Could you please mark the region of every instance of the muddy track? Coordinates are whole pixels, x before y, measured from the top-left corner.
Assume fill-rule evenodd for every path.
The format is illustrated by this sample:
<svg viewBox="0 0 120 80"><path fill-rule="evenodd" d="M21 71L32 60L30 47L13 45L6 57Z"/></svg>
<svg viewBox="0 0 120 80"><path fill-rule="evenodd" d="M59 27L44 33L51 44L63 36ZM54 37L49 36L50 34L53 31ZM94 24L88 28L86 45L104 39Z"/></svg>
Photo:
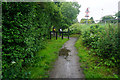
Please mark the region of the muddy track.
<svg viewBox="0 0 120 80"><path fill-rule="evenodd" d="M59 51L59 56L56 62L55 63L54 67L53 68L50 72L50 78L84 78L84 75L82 69L80 68L79 57L77 55L77 51L75 47L74 48L75 41L76 43L77 38L70 38L70 40L65 43L61 49L61 51Z"/></svg>

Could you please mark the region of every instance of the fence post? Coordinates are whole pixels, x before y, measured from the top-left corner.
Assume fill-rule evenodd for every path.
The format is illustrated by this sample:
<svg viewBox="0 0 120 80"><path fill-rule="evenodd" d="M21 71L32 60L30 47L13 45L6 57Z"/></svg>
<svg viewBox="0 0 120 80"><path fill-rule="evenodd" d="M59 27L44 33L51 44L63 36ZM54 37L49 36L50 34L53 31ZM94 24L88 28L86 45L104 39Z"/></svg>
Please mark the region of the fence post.
<svg viewBox="0 0 120 80"><path fill-rule="evenodd" d="M62 33L62 40L63 38L63 31Z"/></svg>
<svg viewBox="0 0 120 80"><path fill-rule="evenodd" d="M57 31L56 33L56 41L57 39Z"/></svg>
<svg viewBox="0 0 120 80"><path fill-rule="evenodd" d="M51 30L50 32L50 40L51 38Z"/></svg>
<svg viewBox="0 0 120 80"><path fill-rule="evenodd" d="M69 38L69 27L68 29L68 40Z"/></svg>

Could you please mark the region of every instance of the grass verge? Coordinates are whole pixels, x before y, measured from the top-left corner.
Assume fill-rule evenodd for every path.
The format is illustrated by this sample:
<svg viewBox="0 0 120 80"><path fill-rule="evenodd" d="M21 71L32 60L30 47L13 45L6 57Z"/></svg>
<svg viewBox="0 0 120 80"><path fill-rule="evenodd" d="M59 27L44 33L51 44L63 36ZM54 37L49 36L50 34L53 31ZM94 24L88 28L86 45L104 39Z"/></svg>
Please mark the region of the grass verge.
<svg viewBox="0 0 120 80"><path fill-rule="evenodd" d="M30 76L28 77L33 78L48 78L49 76L48 71L49 73L50 68L51 69L54 62L58 56L59 49L63 46L62 45L69 39L64 38L63 40L60 38L56 39L58 40L52 39L53 40L48 40L46 47L45 49L39 51L37 54L36 59L37 57L37 62L33 64L34 66L27 68L27 72L28 70L30 72Z"/></svg>
<svg viewBox="0 0 120 80"><path fill-rule="evenodd" d="M71 34L70 37L75 37L79 38L80 36L80 34Z"/></svg>
<svg viewBox="0 0 120 80"><path fill-rule="evenodd" d="M80 58L81 68L84 70L85 78L118 78L116 74L114 72L118 69L114 68L109 68L104 65L101 63L101 59L99 57L91 55L90 53L89 55L89 50L85 49L87 48L82 45L82 41L81 36L75 44L75 48L76 47L78 51L78 55Z"/></svg>

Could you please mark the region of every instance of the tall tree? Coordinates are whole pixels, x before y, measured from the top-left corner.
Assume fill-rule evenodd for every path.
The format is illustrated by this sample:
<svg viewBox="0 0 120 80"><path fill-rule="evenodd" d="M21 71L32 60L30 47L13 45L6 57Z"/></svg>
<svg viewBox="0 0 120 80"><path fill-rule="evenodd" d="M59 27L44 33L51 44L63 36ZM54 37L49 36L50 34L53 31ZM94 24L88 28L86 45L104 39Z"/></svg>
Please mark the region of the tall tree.
<svg viewBox="0 0 120 80"><path fill-rule="evenodd" d="M73 24L74 20L76 19L78 14L79 14L80 10L79 11L80 5L76 2L62 2L61 5L61 11L63 18L62 22L66 24L64 26L68 27L69 26L72 24Z"/></svg>

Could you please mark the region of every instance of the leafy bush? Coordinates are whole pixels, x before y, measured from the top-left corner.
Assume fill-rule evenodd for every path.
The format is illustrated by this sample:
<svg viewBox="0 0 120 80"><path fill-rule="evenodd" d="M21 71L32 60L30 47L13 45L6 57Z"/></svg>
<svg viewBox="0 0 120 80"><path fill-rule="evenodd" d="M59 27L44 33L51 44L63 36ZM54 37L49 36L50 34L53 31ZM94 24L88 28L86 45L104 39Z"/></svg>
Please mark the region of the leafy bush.
<svg viewBox="0 0 120 80"><path fill-rule="evenodd" d="M97 50L96 48L97 52L97 55L102 56L100 57L107 59L105 58L112 60L115 64L117 60L116 60L119 53L118 42L117 32L118 34L117 29L115 26L110 26L109 24L109 27L106 27L106 31L105 29L101 35L100 33L100 38L99 39L96 43L98 44L96 46Z"/></svg>
<svg viewBox="0 0 120 80"><path fill-rule="evenodd" d="M95 48L95 43L93 42L96 42L98 40L100 32L101 32L102 28L99 27L99 25L92 25L91 24L90 29L85 30L82 34L83 37L82 37L84 45L90 47Z"/></svg>
<svg viewBox="0 0 120 80"><path fill-rule="evenodd" d="M77 23L73 24L73 25L69 27L70 31L70 34L81 34L81 28L80 30L81 27L79 23ZM63 30L66 31L68 31L68 29Z"/></svg>
<svg viewBox="0 0 120 80"><path fill-rule="evenodd" d="M104 27L102 27L98 25L91 25L89 30L83 32L82 37L83 42L85 46L92 48L90 53L95 54L93 55L97 55L105 60L107 59L109 60L105 61L105 65L108 66L113 66L116 64L117 65L119 60L119 56L118 58L120 51L119 51L120 49L118 45L118 37L117 26L112 25L108 25ZM114 65L113 64L114 62Z"/></svg>
<svg viewBox="0 0 120 80"><path fill-rule="evenodd" d="M2 13L2 19L3 23L2 27L3 31L2 36L3 45L2 46L2 68L3 74L2 72L3 78L15 78L19 77L20 78L24 78L28 76L30 72L26 72L23 68L24 68L31 65L30 64L36 61L35 57L33 56L37 55L35 53L39 50L45 47L45 41L49 36L48 37L49 33L51 24L55 24L52 21L52 19L54 18L50 17L55 15L50 13L52 13L56 10L53 8L55 7L51 8L53 5L54 7L54 3L41 3L41 5L40 5L37 3L28 2L30 3L23 2L25 3L19 2L5 2L2 5L3 10ZM45 8L43 7L48 6L48 5L50 6ZM51 14L51 16L49 15Z"/></svg>
<svg viewBox="0 0 120 80"><path fill-rule="evenodd" d="M2 37L3 44L2 47L2 64L3 78L18 78L16 77L24 78L29 77L27 76L31 73L26 71L22 68L25 68L33 65L31 64L37 62L38 59L35 57L37 52L42 49L45 48L46 40L47 39L49 39L49 35L51 28L51 26L55 26L57 28L55 29L63 28L67 28L67 26L72 24L74 20L77 16L78 13L79 15L79 8L80 8L79 4L75 2L67 4L62 2L61 3L57 2L47 2L49 3L43 2L3 2L2 5L2 30L3 28ZM71 14L72 16L74 13L74 15L71 19ZM66 7L63 6L65 5ZM68 13L67 15L65 14ZM1 29L1 25L0 27Z"/></svg>

